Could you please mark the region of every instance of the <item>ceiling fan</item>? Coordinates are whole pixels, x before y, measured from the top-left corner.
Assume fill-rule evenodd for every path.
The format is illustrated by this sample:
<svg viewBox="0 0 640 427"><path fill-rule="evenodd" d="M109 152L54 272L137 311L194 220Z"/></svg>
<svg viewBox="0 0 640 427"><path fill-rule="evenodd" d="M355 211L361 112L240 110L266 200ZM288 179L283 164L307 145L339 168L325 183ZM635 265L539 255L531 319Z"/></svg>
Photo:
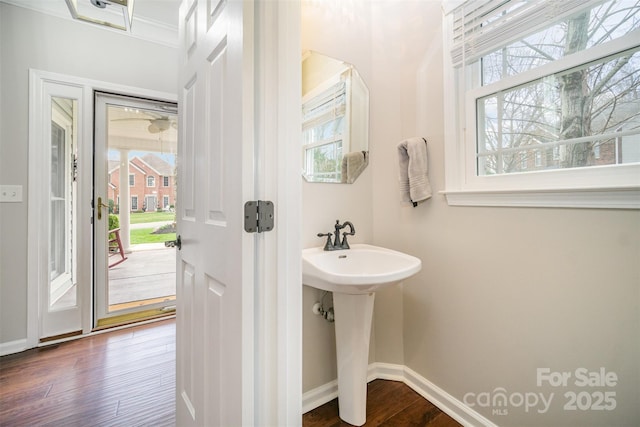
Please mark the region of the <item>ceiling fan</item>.
<svg viewBox="0 0 640 427"><path fill-rule="evenodd" d="M114 119L111 121L148 121L150 125L146 128L150 133L154 134L166 131L171 127L177 129L175 119L172 119L167 116L161 116L154 118L147 118L143 117L137 118L130 118Z"/></svg>
<svg viewBox="0 0 640 427"><path fill-rule="evenodd" d="M177 128L175 121L171 120L167 116L163 116L156 119L147 119L150 123L148 129L150 133L157 133L165 131L169 129L170 127Z"/></svg>

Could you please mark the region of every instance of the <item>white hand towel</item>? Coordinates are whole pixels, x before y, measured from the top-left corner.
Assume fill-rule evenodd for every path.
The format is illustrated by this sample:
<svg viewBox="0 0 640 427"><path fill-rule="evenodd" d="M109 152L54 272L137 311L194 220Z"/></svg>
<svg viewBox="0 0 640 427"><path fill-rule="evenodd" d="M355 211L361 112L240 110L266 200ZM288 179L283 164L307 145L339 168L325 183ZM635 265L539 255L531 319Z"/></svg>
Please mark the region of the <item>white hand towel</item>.
<svg viewBox="0 0 640 427"><path fill-rule="evenodd" d="M401 196L403 202L412 203L414 207L420 202L429 199L432 195L431 187L429 181L428 174L427 144L425 138L413 137L403 141L398 145L399 177Z"/></svg>

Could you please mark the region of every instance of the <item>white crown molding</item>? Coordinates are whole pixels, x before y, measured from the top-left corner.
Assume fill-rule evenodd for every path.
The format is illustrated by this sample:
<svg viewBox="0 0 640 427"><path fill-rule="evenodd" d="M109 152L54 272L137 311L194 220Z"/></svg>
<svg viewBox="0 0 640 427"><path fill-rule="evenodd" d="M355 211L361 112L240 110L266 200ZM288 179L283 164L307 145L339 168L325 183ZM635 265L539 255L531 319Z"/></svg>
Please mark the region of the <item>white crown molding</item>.
<svg viewBox="0 0 640 427"><path fill-rule="evenodd" d="M118 34L135 38L174 48L178 48L178 27L170 25L142 17L134 14L134 19L131 32L127 32L120 30L99 25L80 21L73 19L64 1L21 0L0 0L0 3L5 3L10 5L64 19L79 25L88 25Z"/></svg>
<svg viewBox="0 0 640 427"><path fill-rule="evenodd" d="M174 27L148 19L141 18L136 18L134 14L134 23L131 35L138 38L174 48L178 48L178 28Z"/></svg>

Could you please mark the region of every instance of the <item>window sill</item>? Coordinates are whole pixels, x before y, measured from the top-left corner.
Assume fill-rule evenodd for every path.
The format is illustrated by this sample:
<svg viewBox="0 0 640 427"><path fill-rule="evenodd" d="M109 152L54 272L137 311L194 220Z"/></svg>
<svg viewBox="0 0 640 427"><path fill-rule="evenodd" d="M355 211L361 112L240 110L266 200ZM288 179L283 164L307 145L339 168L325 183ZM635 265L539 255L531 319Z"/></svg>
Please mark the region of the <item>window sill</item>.
<svg viewBox="0 0 640 427"><path fill-rule="evenodd" d="M616 187L614 188L560 189L530 190L480 190L468 191L462 190L442 191L438 193L445 195L450 206L482 206L505 207L542 207L565 208L590 208L613 209L640 209L640 187Z"/></svg>

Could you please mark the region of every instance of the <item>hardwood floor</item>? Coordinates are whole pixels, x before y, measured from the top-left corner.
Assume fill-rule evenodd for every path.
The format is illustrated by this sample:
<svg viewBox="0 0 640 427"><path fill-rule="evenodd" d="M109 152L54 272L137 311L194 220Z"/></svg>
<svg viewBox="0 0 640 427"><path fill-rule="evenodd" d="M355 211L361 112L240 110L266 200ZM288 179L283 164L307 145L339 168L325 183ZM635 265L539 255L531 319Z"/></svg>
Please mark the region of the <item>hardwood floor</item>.
<svg viewBox="0 0 640 427"><path fill-rule="evenodd" d="M429 402L402 382L379 380L374 380L368 384L367 397L367 421L363 426L416 427L450 427L461 425ZM333 400L303 415L303 427L322 427L351 426L338 417L338 399Z"/></svg>
<svg viewBox="0 0 640 427"><path fill-rule="evenodd" d="M164 320L155 323L109 332L78 340L6 356L0 358L0 426L6 426L155 426L175 426L175 320Z"/></svg>
<svg viewBox="0 0 640 427"><path fill-rule="evenodd" d="M175 318L105 333L69 342L6 356L0 358L0 426L105 426L148 426L159 427L175 425ZM401 382L377 380L368 385L367 418L366 426L410 426L451 427L460 425ZM339 419L337 399L303 415L303 427L349 426Z"/></svg>

